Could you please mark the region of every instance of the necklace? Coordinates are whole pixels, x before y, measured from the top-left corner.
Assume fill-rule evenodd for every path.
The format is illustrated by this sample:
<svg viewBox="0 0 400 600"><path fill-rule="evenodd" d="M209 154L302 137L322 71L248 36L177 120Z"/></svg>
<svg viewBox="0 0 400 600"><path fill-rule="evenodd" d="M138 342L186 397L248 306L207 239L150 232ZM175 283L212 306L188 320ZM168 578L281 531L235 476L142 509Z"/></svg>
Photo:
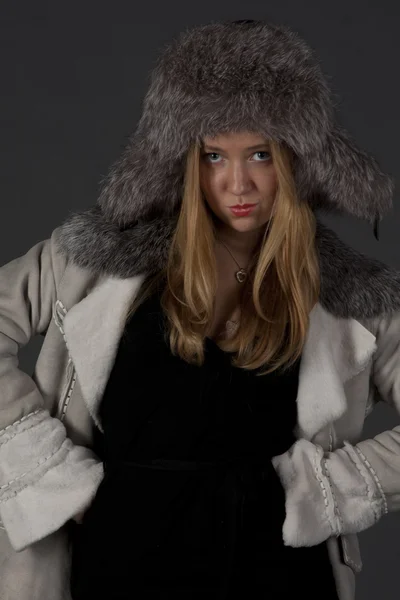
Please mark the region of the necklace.
<svg viewBox="0 0 400 600"><path fill-rule="evenodd" d="M219 240L225 247L228 251L233 259L235 261L239 268L239 270L235 272L235 276L237 280L239 283L243 283L247 277L247 273L245 269L241 267L229 249L226 245L222 240Z"/></svg>

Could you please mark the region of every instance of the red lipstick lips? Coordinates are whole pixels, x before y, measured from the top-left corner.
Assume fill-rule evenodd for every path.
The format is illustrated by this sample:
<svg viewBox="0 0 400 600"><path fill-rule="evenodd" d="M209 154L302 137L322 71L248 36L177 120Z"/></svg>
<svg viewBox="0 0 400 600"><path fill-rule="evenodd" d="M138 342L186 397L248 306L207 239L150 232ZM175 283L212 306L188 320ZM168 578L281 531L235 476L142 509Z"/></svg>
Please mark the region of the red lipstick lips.
<svg viewBox="0 0 400 600"><path fill-rule="evenodd" d="M236 216L246 216L253 210L256 205L257 204L245 204L243 205L238 205L229 207L232 213Z"/></svg>
<svg viewBox="0 0 400 600"><path fill-rule="evenodd" d="M257 204L244 204L240 205L238 204L233 206L229 207L231 208L240 209L246 209L254 206Z"/></svg>

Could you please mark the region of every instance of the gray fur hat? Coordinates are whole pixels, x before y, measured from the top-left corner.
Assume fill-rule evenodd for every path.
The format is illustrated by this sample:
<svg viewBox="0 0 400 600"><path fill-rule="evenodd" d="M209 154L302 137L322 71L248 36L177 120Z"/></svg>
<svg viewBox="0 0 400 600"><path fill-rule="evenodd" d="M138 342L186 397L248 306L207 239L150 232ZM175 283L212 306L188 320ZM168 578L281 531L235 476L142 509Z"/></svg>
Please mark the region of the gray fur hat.
<svg viewBox="0 0 400 600"><path fill-rule="evenodd" d="M357 146L350 136L335 120L333 96L312 49L296 33L285 26L249 20L206 24L183 31L164 47L151 74L150 84L143 103L143 110L136 129L122 155L111 168L102 185L97 205L85 211L70 216L60 228L59 247L81 266L120 276L131 276L143 270L153 271L165 265L169 241L178 215L182 196L185 157L192 142L224 132L249 130L290 146L294 156L294 174L300 198L308 202L312 208L328 212L345 213L367 220L375 226L392 205L394 182L390 176L382 172L376 160ZM332 248L332 235L327 233L328 246ZM320 224L319 233L327 230ZM342 314L349 314L349 306Z"/></svg>
<svg viewBox="0 0 400 600"><path fill-rule="evenodd" d="M152 73L139 124L124 153L112 168L104 184L99 200L99 205L108 219L123 226L137 220L175 213L180 204L183 179L183 164L190 145L206 136L231 131L250 130L288 145L296 156L295 177L300 197L306 199L313 207L348 213L373 222L390 208L393 191L393 181L381 171L375 159L357 147L345 130L335 123L332 96L317 60L309 46L294 32L285 27L258 21L214 23L186 30L164 48Z"/></svg>

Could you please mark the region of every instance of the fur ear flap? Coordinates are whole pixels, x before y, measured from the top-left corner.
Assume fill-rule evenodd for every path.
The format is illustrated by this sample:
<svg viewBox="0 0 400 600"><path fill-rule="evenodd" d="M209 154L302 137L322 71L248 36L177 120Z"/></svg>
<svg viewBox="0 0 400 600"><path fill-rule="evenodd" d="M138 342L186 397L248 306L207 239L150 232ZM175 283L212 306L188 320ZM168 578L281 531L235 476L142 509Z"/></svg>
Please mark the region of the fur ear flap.
<svg viewBox="0 0 400 600"><path fill-rule="evenodd" d="M122 154L111 167L108 174L101 183L101 190L97 203L106 219L120 227L129 226L138 220L149 221L159 217L167 218L175 214L179 207L183 192L184 170L184 158L162 159L158 150L149 144L149 140L143 141L137 132L130 139Z"/></svg>
<svg viewBox="0 0 400 600"><path fill-rule="evenodd" d="M392 177L382 172L376 159L358 147L348 132L339 126L335 126L327 137L322 151L310 154L307 160L303 159L305 168L297 170L299 190L314 189L315 193L313 204L315 208L319 208L326 211L341 213L345 212L367 220L374 225L377 216L386 213L391 207L395 184Z"/></svg>

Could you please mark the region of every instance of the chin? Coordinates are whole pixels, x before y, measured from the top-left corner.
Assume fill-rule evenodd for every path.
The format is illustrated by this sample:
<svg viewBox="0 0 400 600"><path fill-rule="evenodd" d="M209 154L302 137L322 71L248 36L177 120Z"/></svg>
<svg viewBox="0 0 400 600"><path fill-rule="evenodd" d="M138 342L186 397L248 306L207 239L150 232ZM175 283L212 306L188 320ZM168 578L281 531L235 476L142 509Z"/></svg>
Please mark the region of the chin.
<svg viewBox="0 0 400 600"><path fill-rule="evenodd" d="M228 223L229 227L237 231L242 232L255 231L259 229L264 225L258 223L257 221L248 217L240 217L239 219L233 220Z"/></svg>

